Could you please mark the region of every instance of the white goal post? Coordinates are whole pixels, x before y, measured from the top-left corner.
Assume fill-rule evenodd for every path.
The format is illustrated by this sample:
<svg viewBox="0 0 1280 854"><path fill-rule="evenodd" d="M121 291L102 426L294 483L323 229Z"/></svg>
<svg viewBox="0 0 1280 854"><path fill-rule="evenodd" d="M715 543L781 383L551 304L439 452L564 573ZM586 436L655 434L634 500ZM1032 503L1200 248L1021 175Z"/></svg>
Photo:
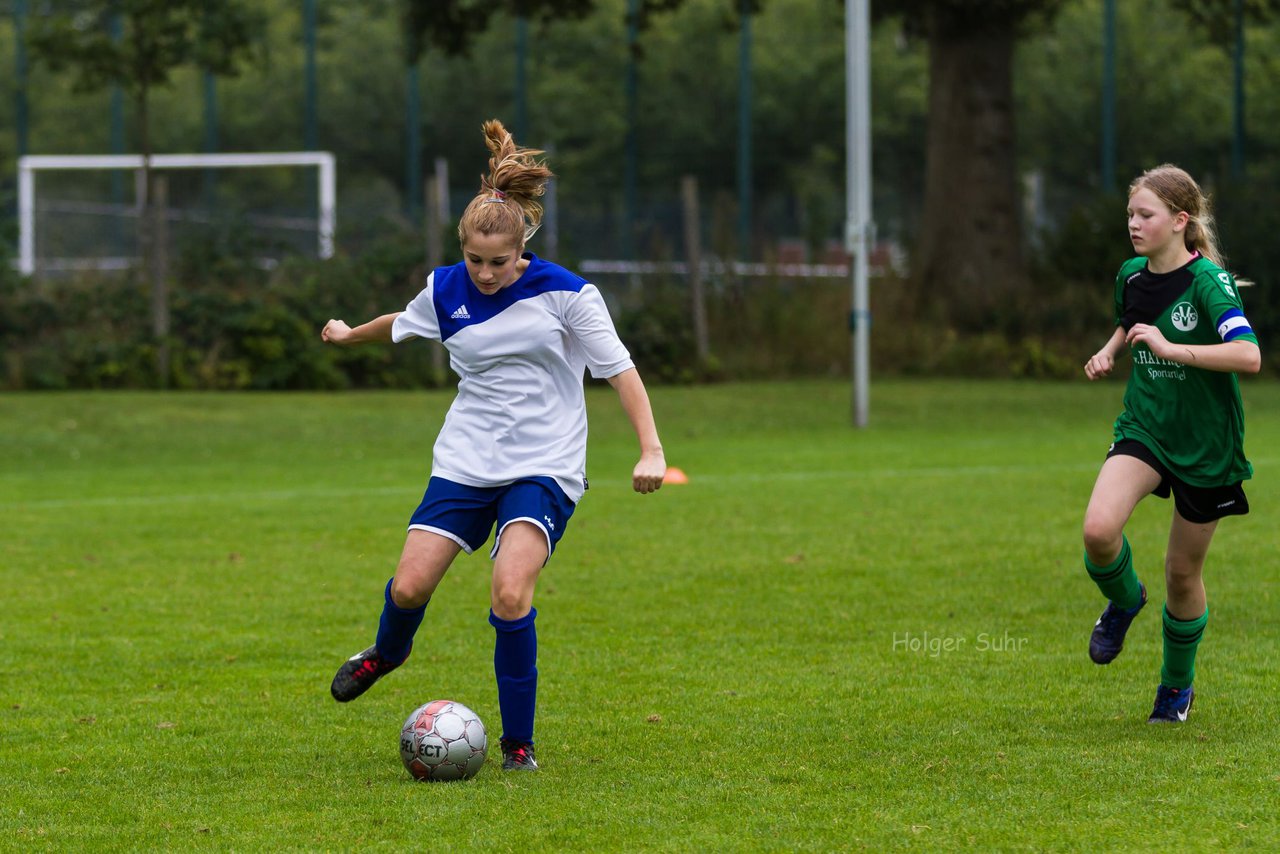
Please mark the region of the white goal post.
<svg viewBox="0 0 1280 854"><path fill-rule="evenodd" d="M285 166L318 167L318 254L322 259L333 256L336 200L335 158L331 152L318 151L300 152L200 154L159 154L150 156L150 166L157 170L176 169L246 168ZM29 275L35 272L35 172L43 170L141 170L144 165L143 155L25 155L18 159L19 268L21 273Z"/></svg>

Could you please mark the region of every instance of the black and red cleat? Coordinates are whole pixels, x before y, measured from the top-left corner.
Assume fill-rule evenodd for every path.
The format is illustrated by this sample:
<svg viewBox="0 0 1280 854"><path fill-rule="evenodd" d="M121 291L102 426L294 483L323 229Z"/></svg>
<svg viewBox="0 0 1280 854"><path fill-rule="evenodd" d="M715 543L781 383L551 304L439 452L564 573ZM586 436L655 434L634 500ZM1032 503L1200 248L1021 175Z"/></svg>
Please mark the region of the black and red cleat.
<svg viewBox="0 0 1280 854"><path fill-rule="evenodd" d="M503 757L503 770L519 770L534 771L539 769L535 760L532 743L518 741L511 739L501 738L501 746Z"/></svg>
<svg viewBox="0 0 1280 854"><path fill-rule="evenodd" d="M379 654L375 645L353 656L342 665L334 677L331 687L332 696L339 702L348 702L360 696L366 691L380 678L395 669L403 662L390 663Z"/></svg>

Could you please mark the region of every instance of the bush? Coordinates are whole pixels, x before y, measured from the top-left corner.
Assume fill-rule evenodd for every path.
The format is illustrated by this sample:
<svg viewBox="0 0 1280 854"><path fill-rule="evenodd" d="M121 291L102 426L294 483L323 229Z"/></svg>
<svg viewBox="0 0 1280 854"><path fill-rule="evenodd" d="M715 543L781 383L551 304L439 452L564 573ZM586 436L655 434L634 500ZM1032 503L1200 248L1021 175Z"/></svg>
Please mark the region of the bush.
<svg viewBox="0 0 1280 854"><path fill-rule="evenodd" d="M453 383L437 344L335 348L321 343L320 329L331 316L357 323L400 309L419 292L425 277L421 240L414 234L392 233L355 255L344 255L324 262L294 257L267 271L252 263L263 252L250 235L227 230L202 243L185 246L175 266L178 283L172 286L169 386L181 389L302 389L434 387ZM1027 292L1004 305L982 334L960 335L906 279L886 277L871 281L873 374L1051 378L1077 377L1084 360L1106 339L1111 323L1112 248L1102 231L1092 231L1093 214L1083 210L1045 251ZM649 381L683 383L723 380L848 375L851 366L850 283L843 279L709 279L706 284L710 357L699 364L687 281L676 276L649 276L639 283L623 279L600 282L620 335ZM22 279L5 267L0 270L0 351L3 355L2 387L30 389L156 387L155 346L151 333L149 286L134 276L87 275L57 280ZM1275 319L1280 304L1250 298L1250 318ZM1093 266L1058 267L1068 259L1108 256ZM1261 287L1247 297L1268 296L1275 291Z"/></svg>
<svg viewBox="0 0 1280 854"><path fill-rule="evenodd" d="M255 247L243 237L219 235L215 243L186 246L176 266L182 284L171 286L171 387L188 389L314 389L356 387L420 387L445 381L431 370L429 350L421 347L340 349L323 345L319 330L330 317L346 318L354 324L403 307L420 289L423 278L421 250L415 240L391 237L357 258L337 258L325 263L294 258L271 272L254 267ZM0 350L4 355L4 387L15 389L154 387L159 385L155 369L155 342L151 334L149 286L134 275L85 275L60 279L24 279L5 270L0 276Z"/></svg>

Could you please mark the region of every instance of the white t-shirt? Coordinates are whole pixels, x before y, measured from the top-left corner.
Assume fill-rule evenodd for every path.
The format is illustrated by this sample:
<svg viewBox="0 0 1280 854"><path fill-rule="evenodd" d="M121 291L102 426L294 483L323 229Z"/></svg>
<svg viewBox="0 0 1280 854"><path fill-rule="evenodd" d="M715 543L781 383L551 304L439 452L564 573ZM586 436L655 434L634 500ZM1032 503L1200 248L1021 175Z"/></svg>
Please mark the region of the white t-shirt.
<svg viewBox="0 0 1280 854"><path fill-rule="evenodd" d="M451 368L460 376L458 391L434 446L432 475L471 486L501 486L525 477L552 476L575 504L584 493L587 425L583 387L584 368L596 378L610 378L634 366L614 327L598 288L563 268L525 252L530 264L517 281L491 295L482 294L471 281L463 263L437 269L428 276L426 286L394 321L392 337L397 343L413 336L442 341L449 352Z"/></svg>

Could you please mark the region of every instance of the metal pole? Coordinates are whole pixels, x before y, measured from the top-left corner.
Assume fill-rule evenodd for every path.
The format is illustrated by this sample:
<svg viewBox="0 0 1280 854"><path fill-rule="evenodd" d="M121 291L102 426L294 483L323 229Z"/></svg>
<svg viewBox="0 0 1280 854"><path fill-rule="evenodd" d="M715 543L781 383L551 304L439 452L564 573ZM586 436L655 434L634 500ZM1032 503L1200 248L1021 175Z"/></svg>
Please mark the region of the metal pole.
<svg viewBox="0 0 1280 854"><path fill-rule="evenodd" d="M526 70L528 54L528 20L523 14L516 18L515 95L515 138L528 145L527 98L527 83Z"/></svg>
<svg viewBox="0 0 1280 854"><path fill-rule="evenodd" d="M752 65L751 54L752 40L751 17L751 0L740 0L739 115L738 138L739 148L737 181L739 206L738 227L738 255L741 260L750 260L750 239L752 204L752 188L751 184L752 162L751 130L752 126L752 82L751 77Z"/></svg>
<svg viewBox="0 0 1280 854"><path fill-rule="evenodd" d="M123 211L125 207L126 189L125 184L126 174L120 170L112 170L110 177L111 202L115 211L112 218L111 236L113 251L120 256L126 256L132 253L125 246L126 242ZM120 84L112 84L110 91L109 143L110 153L114 155L125 154L124 100L124 94ZM120 42L123 37L123 19L118 11L109 16L109 33L114 42Z"/></svg>
<svg viewBox="0 0 1280 854"><path fill-rule="evenodd" d="M213 73L206 70L204 74L204 153L216 153L219 147L218 136L217 89L216 79ZM216 174L214 169L205 169L203 177L203 204L208 212L215 209L216 183Z"/></svg>
<svg viewBox="0 0 1280 854"><path fill-rule="evenodd" d="M317 21L316 0L304 0L304 150L317 150L319 146L318 139L316 66L316 39Z"/></svg>
<svg viewBox="0 0 1280 854"><path fill-rule="evenodd" d="M1103 40L1102 118L1101 185L1104 192L1109 192L1115 186L1116 164L1116 118L1115 105L1116 83L1116 7L1115 0L1106 0L1104 5Z"/></svg>
<svg viewBox="0 0 1280 854"><path fill-rule="evenodd" d="M846 100L847 218L846 235L848 248L853 257L852 315L850 321L853 337L852 372L854 385L852 407L855 427L867 427L869 404L869 341L870 323L867 258L871 225L870 184L870 159L869 0L846 0Z"/></svg>
<svg viewBox="0 0 1280 854"><path fill-rule="evenodd" d="M415 63L407 67L406 78L406 214L412 221L417 221L420 215L419 200L422 184L420 109L419 76L419 64Z"/></svg>
<svg viewBox="0 0 1280 854"><path fill-rule="evenodd" d="M543 244L545 248L545 255L548 259L557 260L559 256L559 213L557 180L552 179L547 185L543 202L544 206L544 214L541 232ZM547 157L554 162L556 152L554 144L547 144Z"/></svg>
<svg viewBox="0 0 1280 854"><path fill-rule="evenodd" d="M639 0L628 0L627 11L627 65L625 87L627 128L625 144L624 173L624 192L623 257L628 260L634 260L634 231L637 218L638 150L637 132L638 116L638 72L637 59Z"/></svg>
<svg viewBox="0 0 1280 854"><path fill-rule="evenodd" d="M332 154L324 154L318 167L318 253L320 258L327 259L333 256L335 249L336 210L336 182L335 178L336 166Z"/></svg>
<svg viewBox="0 0 1280 854"><path fill-rule="evenodd" d="M1235 24L1234 73L1234 129L1231 156L1231 172L1236 180L1244 177L1245 109L1244 68L1245 36L1243 0L1235 0L1234 6Z"/></svg>
<svg viewBox="0 0 1280 854"><path fill-rule="evenodd" d="M19 157L29 154L29 120L27 86L28 80L28 67L26 53L26 29L27 7L26 0L16 0L14 11L15 42L15 125L17 152Z"/></svg>
<svg viewBox="0 0 1280 854"><path fill-rule="evenodd" d="M34 197L35 188L34 171L27 163L29 154L19 158L18 187L19 245L19 271L24 275L32 275L35 271L35 246Z"/></svg>

